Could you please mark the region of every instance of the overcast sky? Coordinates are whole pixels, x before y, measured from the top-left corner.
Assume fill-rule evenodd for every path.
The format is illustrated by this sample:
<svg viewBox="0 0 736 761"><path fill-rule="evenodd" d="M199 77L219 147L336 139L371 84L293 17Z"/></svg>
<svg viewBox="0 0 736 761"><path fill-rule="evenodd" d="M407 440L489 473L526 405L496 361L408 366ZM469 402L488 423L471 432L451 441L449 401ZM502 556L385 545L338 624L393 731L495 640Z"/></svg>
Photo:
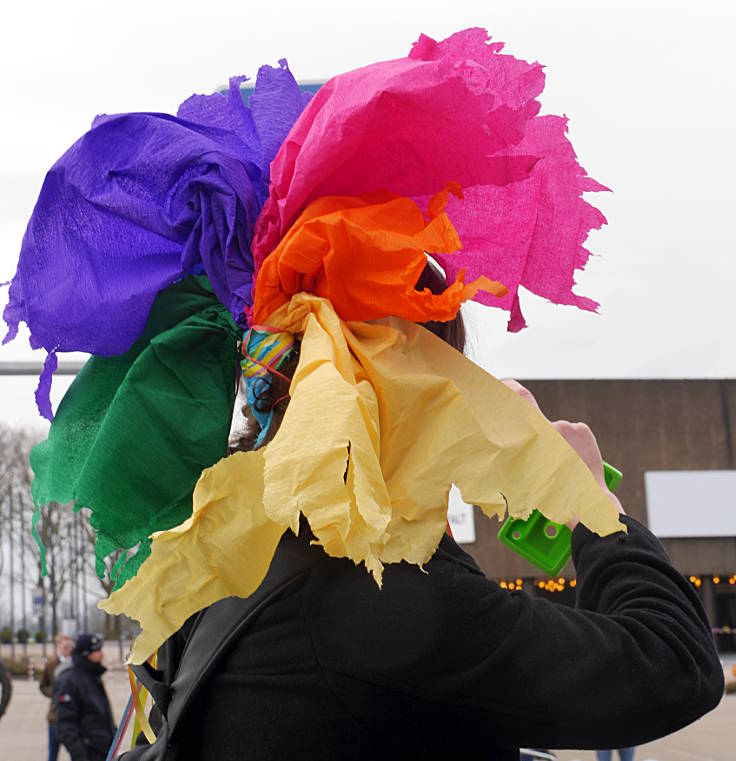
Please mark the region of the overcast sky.
<svg viewBox="0 0 736 761"><path fill-rule="evenodd" d="M439 39L467 26L483 26L515 56L546 65L547 85L542 98L543 112L568 114L573 144L587 172L615 192L590 196L610 222L587 241L595 256L578 278L577 292L602 302L599 316L555 306L523 291L521 301L529 327L520 334L505 334L505 312L471 308L476 359L497 375L536 378L736 377L734 282L736 273L733 181L736 174L736 108L734 104L736 4L729 2L563 2L551 0L421 2L417 0L372 0L368 2L188 2L15 2L4 10L0 65L2 104L0 170L0 281L12 278L23 232L47 168L86 130L95 114L139 110L172 112L192 92L209 92L233 74L255 74L259 65L286 57L297 79L319 79L378 60L405 55L421 31ZM32 378L0 379L0 422L23 424L34 422ZM25 334L0 351L0 361L43 358L29 351ZM57 400L69 381L58 377L52 398Z"/></svg>

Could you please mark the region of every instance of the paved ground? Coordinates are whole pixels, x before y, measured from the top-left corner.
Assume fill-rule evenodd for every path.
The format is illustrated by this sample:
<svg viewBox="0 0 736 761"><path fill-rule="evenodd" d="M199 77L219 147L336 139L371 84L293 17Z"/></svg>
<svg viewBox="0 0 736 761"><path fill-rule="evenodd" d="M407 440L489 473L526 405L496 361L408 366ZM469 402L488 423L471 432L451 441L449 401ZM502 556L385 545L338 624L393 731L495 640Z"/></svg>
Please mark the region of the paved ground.
<svg viewBox="0 0 736 761"><path fill-rule="evenodd" d="M638 748L635 757L637 761L736 761L736 695L726 695L715 710L687 728L661 739ZM595 761L595 753L591 751L558 751L559 761Z"/></svg>
<svg viewBox="0 0 736 761"><path fill-rule="evenodd" d="M0 761L43 761L47 756L47 730L46 713L48 709L49 700L42 695L38 687L38 682L21 679L14 679L12 697L6 713L0 720ZM102 677L112 704L116 722L118 722L127 702L130 692L126 671L120 667L111 669ZM70 757L63 749L59 756L60 761L69 761ZM112 656L107 659L108 664L113 661ZM124 747L131 747L129 742Z"/></svg>
<svg viewBox="0 0 736 761"><path fill-rule="evenodd" d="M736 761L736 693L725 697L715 710L697 722L681 731L637 749L636 761ZM48 702L38 689L38 683L25 680L14 680L13 695L7 713L0 721L0 761L41 761L46 758L46 713ZM127 702L129 691L126 671L119 667L112 667L103 678L118 721ZM596 755L590 751L558 751L559 761L594 761ZM106 663L114 663L118 648L106 646ZM732 656L724 665L730 679L734 678L732 670L736 661ZM60 761L69 761L69 755L62 751Z"/></svg>

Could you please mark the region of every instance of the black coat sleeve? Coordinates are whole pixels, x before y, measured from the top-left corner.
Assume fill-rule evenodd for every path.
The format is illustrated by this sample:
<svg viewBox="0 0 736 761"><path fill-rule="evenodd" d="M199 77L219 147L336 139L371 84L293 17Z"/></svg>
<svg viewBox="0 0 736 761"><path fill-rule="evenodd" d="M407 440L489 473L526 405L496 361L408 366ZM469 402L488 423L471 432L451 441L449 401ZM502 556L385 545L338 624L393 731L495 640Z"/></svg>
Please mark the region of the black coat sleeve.
<svg viewBox="0 0 736 761"><path fill-rule="evenodd" d="M440 550L422 573L404 564L386 569L381 592L359 582L342 586L328 576L314 582L307 608L316 653L333 692L360 721L384 731L394 723L397 732L413 726L424 736L436 730L437 748L449 737L463 738L469 748L518 746L592 748L633 746L675 731L713 708L723 695L723 674L704 611L690 584L673 568L658 540L634 519L623 518L630 531L601 538L579 525L573 535L573 558L577 572L577 605L574 609L517 592L510 593ZM334 615L349 609L350 615Z"/></svg>
<svg viewBox="0 0 736 761"><path fill-rule="evenodd" d="M630 532L601 538L579 525L573 536L573 560L577 570L576 606L574 610L522 595L509 595L507 603L512 615L503 619L513 623L501 648L508 656L496 664L503 691L508 695L506 732L515 740L536 745L585 748L634 746L680 729L716 706L723 695L723 674L705 613L691 585L673 568L658 540L635 520L624 518ZM516 659L505 648L514 648Z"/></svg>
<svg viewBox="0 0 736 761"><path fill-rule="evenodd" d="M54 680L53 685L53 700L55 719L55 730L58 741L67 749L73 761L87 761L86 747L81 735L80 726L83 696L79 694L79 690L73 679L69 678L69 671Z"/></svg>

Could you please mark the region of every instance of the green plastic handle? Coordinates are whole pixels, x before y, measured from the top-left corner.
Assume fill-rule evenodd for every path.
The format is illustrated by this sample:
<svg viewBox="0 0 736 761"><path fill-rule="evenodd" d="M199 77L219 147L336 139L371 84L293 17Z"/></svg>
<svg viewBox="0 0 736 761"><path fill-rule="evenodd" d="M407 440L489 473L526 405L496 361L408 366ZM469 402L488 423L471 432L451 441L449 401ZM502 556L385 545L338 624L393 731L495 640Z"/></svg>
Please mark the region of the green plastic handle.
<svg viewBox="0 0 736 761"><path fill-rule="evenodd" d="M557 576L571 555L571 532L568 527L547 519L536 508L526 520L510 517L505 521L498 534L498 539L539 568L552 576ZM615 491L623 476L619 470L604 461L604 476L606 484L610 491Z"/></svg>

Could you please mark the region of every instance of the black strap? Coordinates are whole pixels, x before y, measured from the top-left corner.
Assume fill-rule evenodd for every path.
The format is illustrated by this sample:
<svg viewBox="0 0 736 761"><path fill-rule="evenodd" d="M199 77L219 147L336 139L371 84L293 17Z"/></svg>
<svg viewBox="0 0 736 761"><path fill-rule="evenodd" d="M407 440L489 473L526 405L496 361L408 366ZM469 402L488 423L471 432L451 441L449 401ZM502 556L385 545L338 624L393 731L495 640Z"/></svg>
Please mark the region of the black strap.
<svg viewBox="0 0 736 761"><path fill-rule="evenodd" d="M313 556L308 543L287 531L279 545L267 574L258 589L247 598L230 597L219 601L203 611L196 621L181 656L175 676L170 686L163 681L163 674L147 664L134 667L134 672L149 691L168 724L168 743L173 741L177 727L201 689L223 658L267 605L274 599L284 593L306 573L311 565Z"/></svg>
<svg viewBox="0 0 736 761"><path fill-rule="evenodd" d="M166 716L172 693L170 686L164 682L164 672L153 668L147 661L142 664L132 666L131 669L141 684L147 689L156 705L164 716Z"/></svg>

